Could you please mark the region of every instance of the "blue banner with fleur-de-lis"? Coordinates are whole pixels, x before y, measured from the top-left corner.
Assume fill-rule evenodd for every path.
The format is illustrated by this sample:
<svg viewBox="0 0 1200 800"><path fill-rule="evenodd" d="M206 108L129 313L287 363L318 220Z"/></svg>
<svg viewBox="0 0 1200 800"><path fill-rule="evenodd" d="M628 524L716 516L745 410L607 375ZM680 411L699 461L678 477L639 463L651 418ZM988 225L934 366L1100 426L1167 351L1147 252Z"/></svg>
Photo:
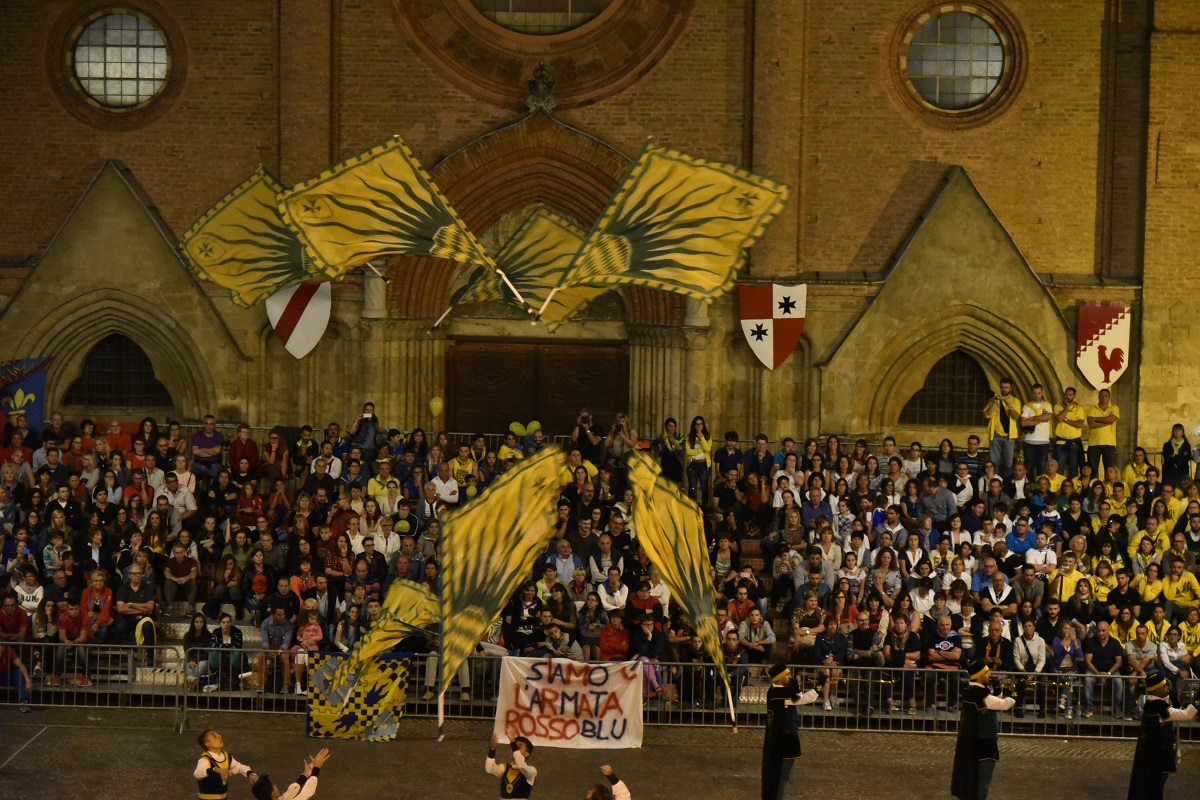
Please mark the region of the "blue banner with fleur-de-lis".
<svg viewBox="0 0 1200 800"><path fill-rule="evenodd" d="M0 362L0 409L9 421L20 415L26 415L30 430L40 430L45 420L45 402L46 368L51 361L50 357L36 357Z"/></svg>
<svg viewBox="0 0 1200 800"><path fill-rule="evenodd" d="M359 674L351 676L348 688L338 691L332 689L331 680L338 666L349 656L329 653L312 653L307 656L310 673L310 689L308 695L307 733L309 737L347 739L365 741L387 741L397 737L399 720L403 714L412 668L413 654L389 654L375 659Z"/></svg>

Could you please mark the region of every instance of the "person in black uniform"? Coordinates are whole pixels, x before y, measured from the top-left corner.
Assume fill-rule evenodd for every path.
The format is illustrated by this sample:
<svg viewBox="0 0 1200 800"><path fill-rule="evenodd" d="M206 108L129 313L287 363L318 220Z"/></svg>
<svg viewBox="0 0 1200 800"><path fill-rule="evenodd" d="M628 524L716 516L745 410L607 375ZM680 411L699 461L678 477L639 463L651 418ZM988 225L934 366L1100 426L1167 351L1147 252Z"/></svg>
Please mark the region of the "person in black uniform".
<svg viewBox="0 0 1200 800"><path fill-rule="evenodd" d="M1128 790L1128 800L1162 800L1167 779L1177 768L1177 744L1175 722L1190 720L1197 716L1197 706L1193 704L1184 709L1171 708L1169 697L1170 681L1159 672L1148 676L1146 682L1146 697Z"/></svg>
<svg viewBox="0 0 1200 800"><path fill-rule="evenodd" d="M768 669L772 685L767 694L767 716L762 763L762 800L781 800L785 797L787 785L795 760L801 756L801 745L799 735L799 713L796 706L814 703L821 695L814 689L801 693L786 664L774 664Z"/></svg>
<svg viewBox="0 0 1200 800"><path fill-rule="evenodd" d="M960 698L961 711L952 776L951 795L960 800L986 800L996 763L999 759L998 741L999 720L996 712L1011 709L1016 701L1010 697L998 697L992 694L988 685L990 671L986 662L979 660L972 663L968 671L969 681Z"/></svg>
<svg viewBox="0 0 1200 800"><path fill-rule="evenodd" d="M490 774L500 777L500 798L530 798L537 775L537 769L527 763L533 752L533 746L529 739L518 735L517 729L511 725L506 728L505 732L512 748L512 763L507 765L496 759L496 751L499 740L497 735L493 732L484 769Z"/></svg>

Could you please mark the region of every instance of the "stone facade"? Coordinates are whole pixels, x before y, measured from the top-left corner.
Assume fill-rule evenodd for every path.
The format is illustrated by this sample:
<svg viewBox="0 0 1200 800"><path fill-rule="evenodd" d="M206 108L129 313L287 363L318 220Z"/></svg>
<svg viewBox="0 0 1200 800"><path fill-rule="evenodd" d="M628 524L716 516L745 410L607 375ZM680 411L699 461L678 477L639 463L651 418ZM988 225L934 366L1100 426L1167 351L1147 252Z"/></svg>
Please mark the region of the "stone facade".
<svg viewBox="0 0 1200 800"><path fill-rule="evenodd" d="M548 334L524 321L473 308L428 331L448 303L455 275L452 265L430 259L389 259L387 286L359 274L334 287L334 311L326 337L312 354L297 362L275 342L263 308L238 309L221 290L191 278L173 247L197 216L262 163L291 185L396 133L404 138L472 229L481 234L509 212L540 200L590 226L646 137L707 157L740 163L791 185L791 201L753 253L745 280L810 284L806 338L780 371L765 372L744 344L733 295L702 310L654 290L623 290L610 315L567 324L556 338L629 345L629 410L639 433L654 433L663 417L703 414L722 430L800 436L825 433L930 437L936 431L901 428L898 414L937 360L955 348L971 352L991 380L1011 373L1022 395L1033 381L1095 395L1072 364L1076 309L1086 299L1132 303L1135 327L1129 370L1114 388L1124 445L1161 443L1176 420L1191 428L1200 417L1200 396L1185 378L1187 345L1200 334L1200 280L1192 263L1200 196L1194 80L1200 13L1185 3L981 0L975 5L1007 26L1013 79L1001 104L975 119L953 119L914 107L897 69L905 37L925 12L948 5L922 1L697 0L685 3L618 1L589 26L542 39L494 29L458 0L289 0L285 3L139 1L126 5L161 23L179 70L169 93L146 110L119 117L81 111L64 75L65 43L81 20L110 6L99 0L12 0L0 12L0 39L12 121L0 131L0 190L7 212L0 216L0 356L56 355L48 380L49 403L59 405L95 342L109 331L124 331L144 348L184 418L213 413L258 424L343 419L368 397L397 422L428 425L428 397L446 393L447 361L456 337L537 338ZM562 106L530 114L520 101L536 62L547 62ZM455 66L455 50L468 41L472 58Z"/></svg>

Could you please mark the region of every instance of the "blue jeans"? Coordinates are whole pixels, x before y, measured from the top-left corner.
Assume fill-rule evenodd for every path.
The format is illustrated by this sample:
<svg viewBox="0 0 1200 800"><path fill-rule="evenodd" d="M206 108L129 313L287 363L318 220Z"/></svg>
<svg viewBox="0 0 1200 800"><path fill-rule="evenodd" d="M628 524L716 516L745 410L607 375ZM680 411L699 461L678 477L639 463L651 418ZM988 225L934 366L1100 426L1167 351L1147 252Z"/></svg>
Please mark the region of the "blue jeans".
<svg viewBox="0 0 1200 800"><path fill-rule="evenodd" d="M704 508L708 507L711 479L711 470L705 461L694 461L689 463L687 469L688 487L688 495ZM697 492L701 494L697 498Z"/></svg>
<svg viewBox="0 0 1200 800"><path fill-rule="evenodd" d="M1092 674L1086 674L1084 680L1084 713L1094 712L1095 706L1094 696L1097 683L1101 683L1102 702L1105 694L1111 694L1114 714L1124 714L1124 698L1125 680L1120 674L1109 677L1104 677Z"/></svg>
<svg viewBox="0 0 1200 800"><path fill-rule="evenodd" d="M1014 454L1014 440L1002 435L998 435L990 441L989 450L989 456L996 468L997 474L1006 479L1011 477Z"/></svg>
<svg viewBox="0 0 1200 800"><path fill-rule="evenodd" d="M1023 445L1027 472L1030 479L1036 481L1036 478L1045 472L1046 462L1049 455L1050 443L1026 443Z"/></svg>
<svg viewBox="0 0 1200 800"><path fill-rule="evenodd" d="M1077 476L1084 458L1081 438L1063 440L1055 446L1055 456L1059 463L1059 472L1072 479Z"/></svg>

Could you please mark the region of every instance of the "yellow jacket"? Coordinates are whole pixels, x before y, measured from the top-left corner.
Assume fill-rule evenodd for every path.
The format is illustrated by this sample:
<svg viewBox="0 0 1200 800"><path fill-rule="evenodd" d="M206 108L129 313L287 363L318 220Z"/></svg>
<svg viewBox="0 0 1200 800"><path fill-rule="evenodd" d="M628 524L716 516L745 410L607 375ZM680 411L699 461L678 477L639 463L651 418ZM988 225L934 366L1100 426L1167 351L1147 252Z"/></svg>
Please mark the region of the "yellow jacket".
<svg viewBox="0 0 1200 800"><path fill-rule="evenodd" d="M993 404L990 400L983 410L988 422L988 439L990 440L1004 434L1004 430L1001 420L1001 416L1004 412L1002 406L1007 406L1012 412L1009 419L1009 425L1008 438L1018 439L1019 423L1022 406L1021 401L1011 394L1007 399L1003 398ZM989 405L993 408L991 414L986 413Z"/></svg>
<svg viewBox="0 0 1200 800"><path fill-rule="evenodd" d="M694 460L698 460L698 456L703 456L707 466L711 466L712 460L712 440L702 436L698 438L695 446L691 445L691 436L684 436L685 462L689 464Z"/></svg>
<svg viewBox="0 0 1200 800"><path fill-rule="evenodd" d="M1165 599L1184 609L1200 605L1200 584L1193 573L1185 572L1177 581L1172 576L1164 581L1163 592Z"/></svg>
<svg viewBox="0 0 1200 800"><path fill-rule="evenodd" d="M1126 487L1127 494L1132 494L1132 489L1137 482L1146 480L1146 472L1152 464L1146 463L1140 465L1130 462L1124 468L1122 472L1122 479Z"/></svg>

